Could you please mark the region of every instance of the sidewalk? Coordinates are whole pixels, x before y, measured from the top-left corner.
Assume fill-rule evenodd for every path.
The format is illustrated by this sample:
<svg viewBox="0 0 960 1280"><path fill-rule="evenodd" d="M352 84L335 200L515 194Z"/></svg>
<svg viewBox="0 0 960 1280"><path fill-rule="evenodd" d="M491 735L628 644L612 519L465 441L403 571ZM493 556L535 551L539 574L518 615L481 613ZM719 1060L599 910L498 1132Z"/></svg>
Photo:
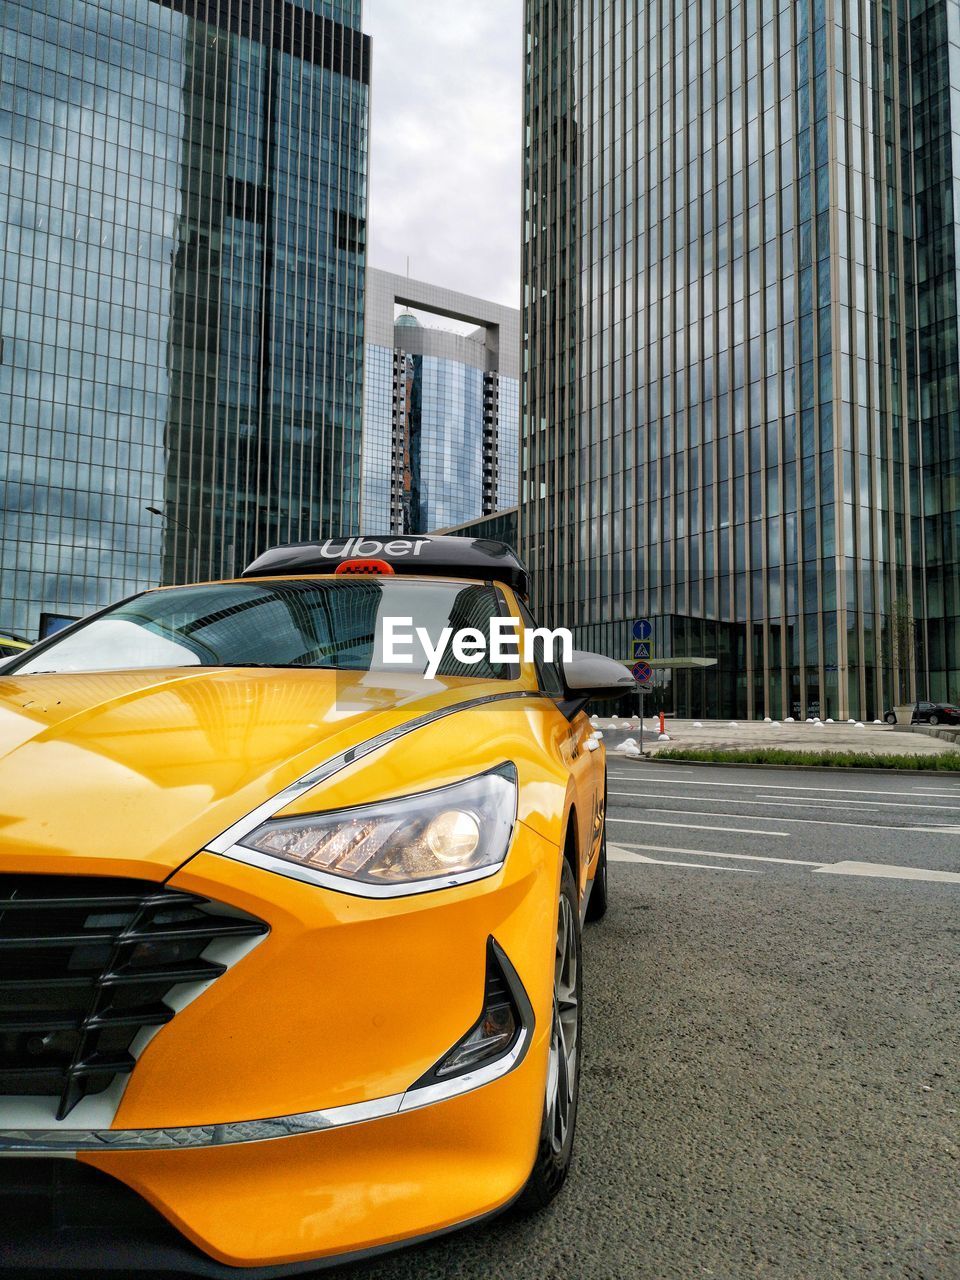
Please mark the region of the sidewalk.
<svg viewBox="0 0 960 1280"><path fill-rule="evenodd" d="M865 724L859 728L852 724L766 723L762 721L732 721L676 719L667 716L666 727L670 742L658 742L658 720L647 716L644 721L644 751L654 755L658 749L682 746L727 749L766 747L791 749L814 753L824 750L852 750L878 754L937 755L955 750L948 741L916 732L904 732L886 724ZM603 731L607 749L612 751L629 736L639 741L639 718L594 717L593 724Z"/></svg>

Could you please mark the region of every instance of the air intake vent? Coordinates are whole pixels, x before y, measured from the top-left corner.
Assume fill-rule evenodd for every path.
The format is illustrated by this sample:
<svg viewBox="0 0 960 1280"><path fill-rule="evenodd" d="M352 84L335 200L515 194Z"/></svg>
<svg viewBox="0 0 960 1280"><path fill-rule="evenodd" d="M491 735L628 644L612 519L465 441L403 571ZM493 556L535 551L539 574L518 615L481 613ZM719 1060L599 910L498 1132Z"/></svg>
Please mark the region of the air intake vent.
<svg viewBox="0 0 960 1280"><path fill-rule="evenodd" d="M146 881L97 877L0 875L0 1094L56 1097L58 1119L63 1119L83 1096L104 1091L116 1076L129 1074L136 1063L130 1049L139 1031L161 1026L175 1015L165 998L173 987L183 983L210 982L221 975L227 966L203 955L215 940L252 938L268 931L265 922L218 906L204 898Z"/></svg>
<svg viewBox="0 0 960 1280"><path fill-rule="evenodd" d="M487 947L487 961L482 1012L476 1023L429 1072L417 1081L412 1091L436 1084L448 1078L471 1072L505 1057L524 1037L527 1044L534 1025L533 1010L519 977L505 953L494 938L489 937Z"/></svg>

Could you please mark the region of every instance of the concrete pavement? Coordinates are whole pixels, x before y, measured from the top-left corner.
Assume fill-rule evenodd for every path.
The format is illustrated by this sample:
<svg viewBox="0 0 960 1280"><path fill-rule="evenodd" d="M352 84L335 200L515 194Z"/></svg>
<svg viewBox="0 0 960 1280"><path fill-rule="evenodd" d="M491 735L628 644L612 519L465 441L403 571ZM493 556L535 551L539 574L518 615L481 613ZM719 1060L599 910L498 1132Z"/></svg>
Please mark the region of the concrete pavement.
<svg viewBox="0 0 960 1280"><path fill-rule="evenodd" d="M660 744L657 740L658 720L648 714L644 720L644 749L654 754L662 747L706 747L724 749L767 747L817 752L827 749L918 755L934 755L956 750L952 743L920 733L906 732L884 724L808 723L674 719L667 716L666 729L671 742ZM595 723L603 732L610 750L626 737L639 738L639 717L612 719L595 717Z"/></svg>

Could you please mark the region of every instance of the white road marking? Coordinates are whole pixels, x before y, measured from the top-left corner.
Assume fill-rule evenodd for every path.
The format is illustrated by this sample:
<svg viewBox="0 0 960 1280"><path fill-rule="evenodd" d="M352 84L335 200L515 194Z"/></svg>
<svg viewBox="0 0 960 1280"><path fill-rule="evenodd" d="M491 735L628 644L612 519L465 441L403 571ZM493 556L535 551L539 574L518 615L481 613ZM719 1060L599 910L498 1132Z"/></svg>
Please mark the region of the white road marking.
<svg viewBox="0 0 960 1280"><path fill-rule="evenodd" d="M960 873L873 863L850 861L844 861L836 863L820 865L815 873L838 875L893 878L917 881L940 882L960 885Z"/></svg>
<svg viewBox="0 0 960 1280"><path fill-rule="evenodd" d="M775 821L836 826L850 828L900 832L908 831L954 835L960 834L960 827L954 824L900 825L890 826L872 823L866 829L862 823L806 818L794 818L777 813ZM686 800L687 796L665 796L661 793L623 792L609 791L607 795L623 797ZM645 811L696 816L713 816L707 811L698 811L686 809L675 809L656 806L645 806ZM727 800L719 797L709 797L710 803L733 804L742 803L769 806L770 802L749 800L741 798ZM746 819L762 815L723 814L717 814L717 818ZM805 808L811 807L801 803L787 806ZM730 828L716 827L717 831L730 830ZM704 800L708 798L697 797Z"/></svg>
<svg viewBox="0 0 960 1280"><path fill-rule="evenodd" d="M617 817L608 813L608 821L641 825L649 825L660 826L675 829L685 829L715 832L719 830L733 833L785 838L790 838L791 833L766 830L733 828L729 827L719 828L715 826L684 823L662 822L646 819L634 819Z"/></svg>
<svg viewBox="0 0 960 1280"><path fill-rule="evenodd" d="M726 859L756 861L779 864L786 864L819 869L824 866L823 862L788 858L784 858L713 851L701 851L683 848L631 843L627 846L631 849L644 849L665 852L673 852L706 857L720 857Z"/></svg>
<svg viewBox="0 0 960 1280"><path fill-rule="evenodd" d="M960 811L960 805L951 805L931 804L919 801L910 802L900 801L885 801L877 799L861 800L847 798L839 799L821 797L808 803L810 807L818 807L824 804L835 806L857 807L858 811L864 807L905 808L935 811ZM791 797L774 794L760 798L760 803L778 803L791 800ZM878 794L904 794L895 792Z"/></svg>
<svg viewBox="0 0 960 1280"><path fill-rule="evenodd" d="M608 845L607 854L609 860L623 862L681 867L704 870L708 869L725 872L756 874L763 874L753 869L735 868L698 863L694 864L649 858L633 853L614 845Z"/></svg>
<svg viewBox="0 0 960 1280"><path fill-rule="evenodd" d="M841 793L869 795L909 795L916 794L916 790L906 791L894 791L884 787L870 788L850 788L805 786L789 784L761 784L757 782L722 782L683 778L669 776L669 785L683 785L721 787L747 789L755 791L767 790L779 792L788 791L813 792L819 796L826 793ZM637 780L636 772L609 773L609 777L621 780ZM960 797L960 786L950 795Z"/></svg>
<svg viewBox="0 0 960 1280"><path fill-rule="evenodd" d="M841 863L813 863L796 858L760 858L759 854L719 854L716 849L677 849L671 845L631 845L629 850L619 845L607 845L607 857L616 863L642 863L656 867L688 867L692 870L708 870L712 872L746 872L746 867L716 867L711 863L677 863L660 858L649 858L631 851L635 849L648 849L661 854L691 854L698 858L727 858L756 863L791 863L796 867L812 867L814 876L867 876L880 879L905 879L934 882L941 884L960 884L960 872L939 872L923 867L894 867L889 863L856 863L852 860ZM760 872L749 872L758 877Z"/></svg>

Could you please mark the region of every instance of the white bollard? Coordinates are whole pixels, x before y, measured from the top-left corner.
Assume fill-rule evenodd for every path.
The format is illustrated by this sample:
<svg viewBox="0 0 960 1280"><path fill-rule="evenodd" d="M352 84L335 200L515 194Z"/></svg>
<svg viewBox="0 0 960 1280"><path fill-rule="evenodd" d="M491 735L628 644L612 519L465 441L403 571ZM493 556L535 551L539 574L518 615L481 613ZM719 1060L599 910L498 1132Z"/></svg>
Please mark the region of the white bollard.
<svg viewBox="0 0 960 1280"><path fill-rule="evenodd" d="M772 718L768 716L764 716L763 721L764 723L768 724L772 723Z"/></svg>
<svg viewBox="0 0 960 1280"><path fill-rule="evenodd" d="M858 722L854 722L854 726L857 728L864 728L865 726L863 722L862 722L856 721Z"/></svg>
<svg viewBox="0 0 960 1280"><path fill-rule="evenodd" d="M739 726L737 722L734 721L730 721L728 727L733 728L739 728Z"/></svg>
<svg viewBox="0 0 960 1280"><path fill-rule="evenodd" d="M701 729L704 727L702 722L696 720L693 724L694 729Z"/></svg>
<svg viewBox="0 0 960 1280"><path fill-rule="evenodd" d="M795 718L791 716L785 718L784 723L791 724L795 723Z"/></svg>
<svg viewBox="0 0 960 1280"><path fill-rule="evenodd" d="M835 723L833 719L831 718L827 718L826 722L824 723L831 724Z"/></svg>
<svg viewBox="0 0 960 1280"><path fill-rule="evenodd" d="M658 741L663 742L668 742L671 740L669 735L667 733L663 733L658 735Z"/></svg>

